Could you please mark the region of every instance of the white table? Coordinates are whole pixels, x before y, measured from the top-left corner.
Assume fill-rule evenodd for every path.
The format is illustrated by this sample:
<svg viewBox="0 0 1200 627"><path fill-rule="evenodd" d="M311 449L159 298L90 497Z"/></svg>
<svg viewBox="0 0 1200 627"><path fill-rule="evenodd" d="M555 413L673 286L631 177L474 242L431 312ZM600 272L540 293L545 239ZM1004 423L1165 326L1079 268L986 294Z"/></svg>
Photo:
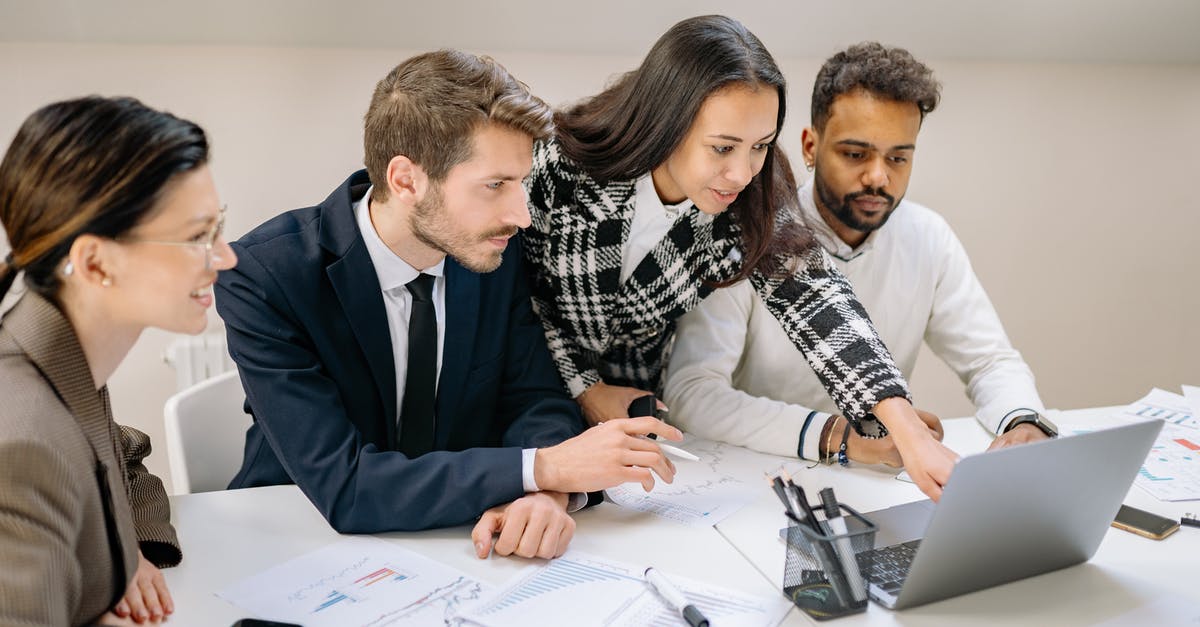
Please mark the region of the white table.
<svg viewBox="0 0 1200 627"><path fill-rule="evenodd" d="M163 571L177 607L168 624L175 626L228 626L246 613L213 594L230 584L341 539L295 486L278 486L172 497L173 517L185 555L182 565ZM577 526L571 548L633 564L650 566L723 587L759 595L775 594L768 581L712 528L691 528L606 503L575 514ZM467 526L412 533L384 533L376 536L458 569L482 581L499 587L533 561L517 558L476 559Z"/></svg>
<svg viewBox="0 0 1200 627"><path fill-rule="evenodd" d="M1083 565L897 613L871 605L866 613L836 620L837 625L1094 624L1125 616L1131 624L1150 624L1153 613L1138 609L1166 595L1169 601L1200 606L1200 588L1195 570L1200 551L1200 529L1184 528L1161 543L1111 528L1094 559ZM331 543L340 538L294 485L172 497L174 521L184 548L184 563L164 572L178 608L169 625L229 626L244 613L213 593L234 582ZM626 562L648 565L747 593L777 594L781 585L785 549L777 534L783 523L782 509L773 492L762 486L762 497L713 528L693 528L605 503L576 514L577 526L572 548ZM924 498L914 485L894 480L893 473L865 467L837 468L822 466L792 474L811 493L824 486L835 486L840 500L863 512ZM519 558L475 559L467 526L422 532L378 534L384 539L437 560L491 584L500 586L530 562ZM986 448L989 438L973 419L946 420L946 442L961 455ZM1133 487L1125 503L1177 518L1186 511L1200 512L1200 503L1164 503ZM1106 414L1109 410L1080 410L1052 415L1064 431ZM762 462L737 469L754 485L761 485L762 473L790 460L762 454ZM793 609L784 621L785 625L810 624L805 614Z"/></svg>
<svg viewBox="0 0 1200 627"><path fill-rule="evenodd" d="M837 625L1092 625L1129 614L1127 624L1154 624L1155 620L1137 619L1138 609L1167 595L1166 601L1200 607L1200 576L1195 572L1200 561L1200 530L1185 527L1163 541L1155 541L1110 527L1095 557L1085 564L896 613L871 603L866 613L838 619ZM820 466L793 475L810 495L827 486L835 487L839 500L865 512L926 498L915 485L894 479L893 472L853 465L849 468ZM771 492L717 525L718 530L778 589L782 584L785 552L777 531L783 524L782 506ZM985 450L991 438L974 419L945 420L946 444L961 455ZM1133 485L1124 503L1178 519L1184 512L1200 512L1200 502L1164 503ZM1113 411L1109 408L1051 413L1050 417L1064 431L1096 423ZM791 612L784 625L809 624L809 619L798 610Z"/></svg>

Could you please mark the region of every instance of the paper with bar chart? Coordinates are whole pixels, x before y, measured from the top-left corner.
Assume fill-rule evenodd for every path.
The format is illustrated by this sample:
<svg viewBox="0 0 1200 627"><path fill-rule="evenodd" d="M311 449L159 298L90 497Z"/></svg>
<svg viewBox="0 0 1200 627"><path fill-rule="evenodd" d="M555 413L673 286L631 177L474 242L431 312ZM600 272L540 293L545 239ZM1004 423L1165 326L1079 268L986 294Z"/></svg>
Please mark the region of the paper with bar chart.
<svg viewBox="0 0 1200 627"><path fill-rule="evenodd" d="M261 618L298 623L310 627L323 627L444 624L462 605L474 603L488 589L485 585L455 570L416 553L371 537L350 537L309 553L234 584L218 592L218 596Z"/></svg>
<svg viewBox="0 0 1200 627"><path fill-rule="evenodd" d="M544 565L531 567L514 578L514 583L488 596L459 615L465 622L492 627L526 627L530 625L588 625L609 627L632 626L677 626L683 624L680 615L671 609L645 582L642 576L645 566L630 565L571 550L567 554ZM760 597L709 585L666 572L670 581L715 625L729 626L776 625L790 608L788 601L779 595Z"/></svg>
<svg viewBox="0 0 1200 627"><path fill-rule="evenodd" d="M1189 404L1183 396L1155 388L1147 396L1123 409L1119 414L1123 418L1143 420L1149 418L1164 420L1163 427L1134 483L1155 497L1165 501L1180 501L1200 499L1200 425Z"/></svg>
<svg viewBox="0 0 1200 627"><path fill-rule="evenodd" d="M688 434L678 446L700 457L702 461L673 460L677 470L673 484L667 484L657 479L653 490L647 494L639 483L627 483L605 490L607 500L624 507L650 513L691 526L701 527L714 525L763 494L762 472L778 467L785 459L748 450L725 443L702 439Z"/></svg>

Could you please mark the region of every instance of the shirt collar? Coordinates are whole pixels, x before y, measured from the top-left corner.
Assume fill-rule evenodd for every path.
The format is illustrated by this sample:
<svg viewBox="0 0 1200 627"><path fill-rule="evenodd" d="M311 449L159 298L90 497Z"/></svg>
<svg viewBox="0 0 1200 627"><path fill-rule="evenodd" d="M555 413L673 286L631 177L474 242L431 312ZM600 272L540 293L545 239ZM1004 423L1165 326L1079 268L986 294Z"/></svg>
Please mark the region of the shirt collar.
<svg viewBox="0 0 1200 627"><path fill-rule="evenodd" d="M712 220L712 216L695 208L694 204L688 197L676 204L667 205L662 202L653 184L652 173L648 172L635 181L635 191L636 207L640 210L650 210L656 213L664 213L670 216L674 217L688 213L694 213L696 222L701 224Z"/></svg>
<svg viewBox="0 0 1200 627"><path fill-rule="evenodd" d="M370 258L374 267L382 291L386 292L403 287L422 273L440 277L444 272L445 257L434 266L421 270L417 270L397 255L384 243L375 229L370 217L369 202L373 185L355 205L356 219Z"/></svg>
<svg viewBox="0 0 1200 627"><path fill-rule="evenodd" d="M845 243L827 223L821 215L816 205L815 194L815 174L799 189L799 198L803 219L813 231L817 239L830 254L844 261L849 261L873 249L879 229L869 233L863 243L856 247L852 247Z"/></svg>

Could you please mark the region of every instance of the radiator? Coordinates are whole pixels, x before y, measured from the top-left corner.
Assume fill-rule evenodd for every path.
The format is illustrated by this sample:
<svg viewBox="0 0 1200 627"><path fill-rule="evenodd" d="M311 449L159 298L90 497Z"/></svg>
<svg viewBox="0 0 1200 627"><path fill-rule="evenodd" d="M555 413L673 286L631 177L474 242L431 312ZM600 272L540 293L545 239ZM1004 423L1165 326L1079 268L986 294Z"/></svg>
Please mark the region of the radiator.
<svg viewBox="0 0 1200 627"><path fill-rule="evenodd" d="M183 390L195 384L227 371L234 370L235 366L228 353L225 334L221 333L208 333L197 336L185 337L174 340L168 347L164 356L164 361L173 367L176 373L177 390Z"/></svg>

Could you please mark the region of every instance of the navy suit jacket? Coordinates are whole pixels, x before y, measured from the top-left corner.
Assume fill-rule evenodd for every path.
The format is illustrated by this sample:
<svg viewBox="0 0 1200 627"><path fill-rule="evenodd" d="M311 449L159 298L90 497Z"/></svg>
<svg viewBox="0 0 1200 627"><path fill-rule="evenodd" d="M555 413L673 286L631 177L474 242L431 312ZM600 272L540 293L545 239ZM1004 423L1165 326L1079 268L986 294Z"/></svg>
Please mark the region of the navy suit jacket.
<svg viewBox="0 0 1200 627"><path fill-rule="evenodd" d="M240 259L236 268L222 272L216 285L217 308L227 327L229 349L247 394L246 409L255 418L246 436L243 465L229 488L296 483L338 532L354 533L420 529L467 523L489 508L523 496L521 448L551 446L582 432L583 422L577 404L567 396L546 347L543 329L531 307L519 238L513 238L496 272L475 274L447 257L444 354L436 402L435 451L410 460L395 448L397 376L381 288L356 221L353 206L370 185L365 170L352 175L320 205L278 215L231 245Z"/></svg>

